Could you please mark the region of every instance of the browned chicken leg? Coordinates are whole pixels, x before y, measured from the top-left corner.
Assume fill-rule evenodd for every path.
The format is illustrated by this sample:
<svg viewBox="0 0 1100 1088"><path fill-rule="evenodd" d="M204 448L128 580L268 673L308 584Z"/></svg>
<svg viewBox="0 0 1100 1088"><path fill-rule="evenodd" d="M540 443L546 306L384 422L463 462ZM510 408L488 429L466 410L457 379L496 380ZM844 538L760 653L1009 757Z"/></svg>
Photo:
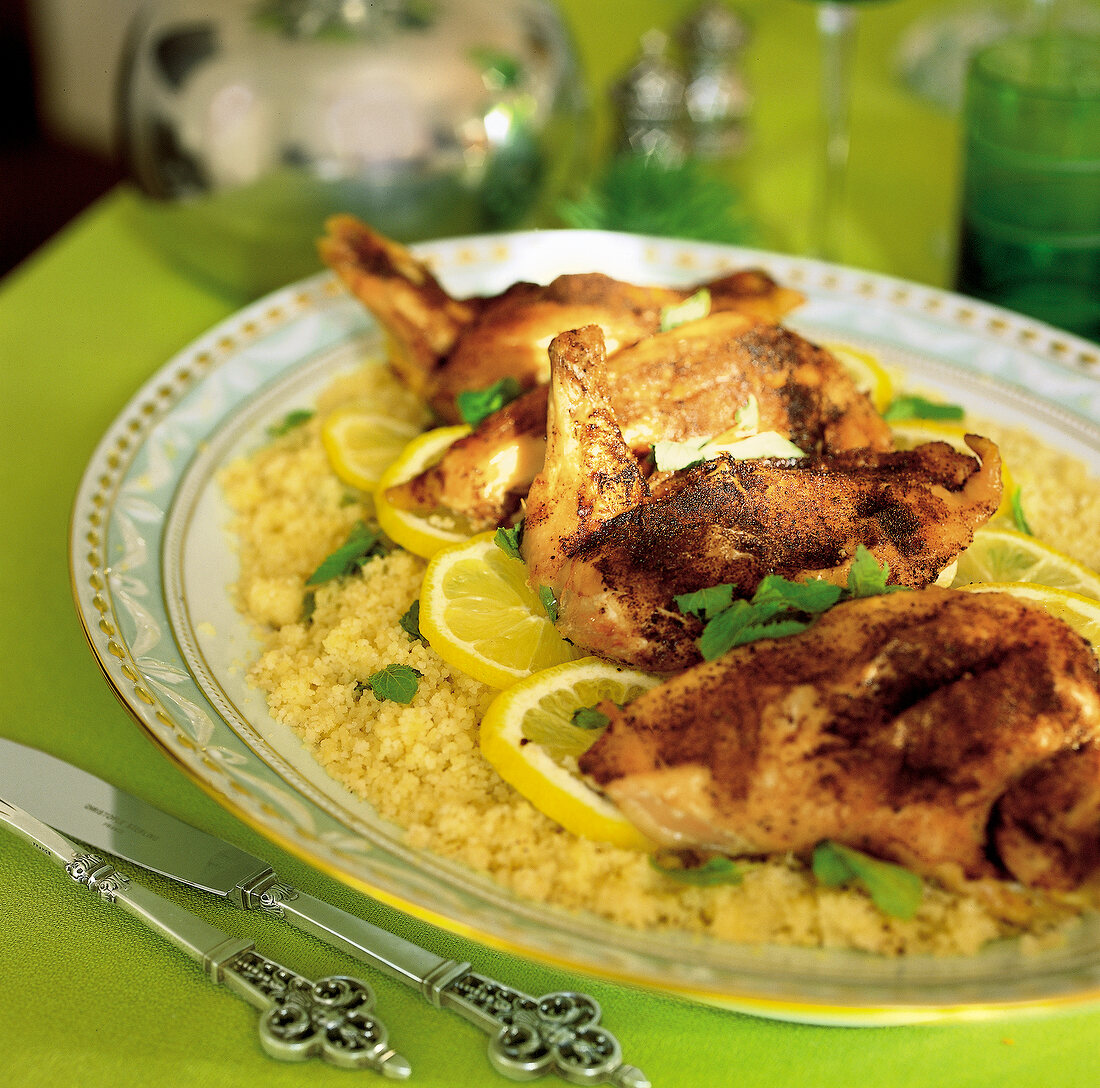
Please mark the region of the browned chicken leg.
<svg viewBox="0 0 1100 1088"><path fill-rule="evenodd" d="M1072 888L1100 864L1100 678L1092 649L1069 627L1040 608L1004 594L974 594L933 588L862 599L839 604L798 635L751 643L689 670L621 708L603 704L611 725L581 760L581 766L650 838L666 845L736 854L805 853L824 838L836 840L951 883L996 874L997 865L1026 884Z"/></svg>
<svg viewBox="0 0 1100 1088"><path fill-rule="evenodd" d="M606 361L608 394L625 442L641 458L656 441L712 437L732 427L739 411L756 402L760 431L775 431L805 451L816 453L862 448L891 450L891 430L833 355L782 327L753 321L735 312L721 312L645 339L611 354ZM390 489L386 498L403 508L426 515L442 510L463 518L473 532L506 523L515 513L544 460L548 387L542 384L485 419L473 433L455 443L438 462L407 483Z"/></svg>
<svg viewBox="0 0 1100 1088"><path fill-rule="evenodd" d="M458 421L454 396L463 390L484 388L505 377L513 377L526 389L548 378L547 345L558 332L587 324L599 324L613 348L633 343L659 330L662 311L683 301L698 289L637 286L597 273L560 276L547 286L519 282L499 295L458 300L449 297L427 267L402 246L378 234L350 215L331 217L318 247L323 259L390 334L395 368L415 392L424 396L443 421ZM733 310L759 320L777 321L803 300L797 292L780 286L762 271L745 269L707 282L714 311Z"/></svg>
<svg viewBox="0 0 1100 1088"><path fill-rule="evenodd" d="M552 375L545 465L528 493L523 545L532 584L550 587L559 602L559 631L582 648L612 659L661 672L685 668L699 659L693 640L699 624L674 608L673 596L718 584L735 583L738 596L750 596L766 573L797 580L817 578L844 584L860 543L891 568L892 583L915 587L927 585L972 541L973 530L996 510L1001 496L1000 461L996 445L974 434L966 438L978 461L939 441L896 453L869 450L787 459L734 460L726 455L679 472L651 488L620 434L602 373L602 337L598 327L562 334L551 344Z"/></svg>

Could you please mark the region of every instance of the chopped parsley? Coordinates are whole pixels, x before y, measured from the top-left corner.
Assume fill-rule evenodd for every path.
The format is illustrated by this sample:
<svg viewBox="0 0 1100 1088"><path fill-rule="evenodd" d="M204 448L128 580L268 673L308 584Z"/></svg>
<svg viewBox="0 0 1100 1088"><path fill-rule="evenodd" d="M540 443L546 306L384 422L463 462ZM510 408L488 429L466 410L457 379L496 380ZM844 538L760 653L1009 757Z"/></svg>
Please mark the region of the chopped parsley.
<svg viewBox="0 0 1100 1088"><path fill-rule="evenodd" d="M650 866L663 875L681 883L699 886L710 886L741 883L742 877L741 871L730 858L719 855L712 856L700 864L692 865L684 864L684 859L675 855L667 862L660 855L650 855Z"/></svg>
<svg viewBox="0 0 1100 1088"><path fill-rule="evenodd" d="M610 720L608 716L594 706L584 706L576 709L571 716L571 724L576 728L589 731L603 729L608 725Z"/></svg>
<svg viewBox="0 0 1100 1088"><path fill-rule="evenodd" d="M670 331L686 323L704 318L710 313L711 297L709 290L703 287L680 303L663 308L660 317L660 332Z"/></svg>
<svg viewBox="0 0 1100 1088"><path fill-rule="evenodd" d="M352 528L344 544L324 559L306 582L306 586L316 586L335 579L355 574L370 560L388 554L389 546L380 530L369 526L360 519Z"/></svg>
<svg viewBox="0 0 1100 1088"><path fill-rule="evenodd" d="M456 404L461 418L466 424L475 427L487 417L517 398L522 391L519 382L513 377L507 376L487 387L475 390L464 390L456 395Z"/></svg>
<svg viewBox="0 0 1100 1088"><path fill-rule="evenodd" d="M381 701L392 701L403 704L409 704L418 690L418 682L423 674L411 666L400 664L390 664L368 677L366 681L356 683L356 691L363 692L369 689Z"/></svg>
<svg viewBox="0 0 1100 1088"><path fill-rule="evenodd" d="M871 552L864 545L859 545L849 573L846 592L848 597L853 598L868 597L905 590L906 587L888 584L890 569L889 562L883 561L880 565Z"/></svg>
<svg viewBox="0 0 1100 1088"><path fill-rule="evenodd" d="M558 601L551 587L544 585L540 585L538 591L538 596L551 622L556 623L558 619L559 610Z"/></svg>
<svg viewBox="0 0 1100 1088"><path fill-rule="evenodd" d="M1034 535L1033 531L1030 526L1023 509L1022 502L1021 487L1017 486L1012 493L1010 500L1010 504L1014 527L1019 531L1027 535Z"/></svg>
<svg viewBox="0 0 1100 1088"><path fill-rule="evenodd" d="M311 410L305 409L291 410L280 422L267 427L268 435L273 438L281 437L312 419L315 413Z"/></svg>
<svg viewBox="0 0 1100 1088"><path fill-rule="evenodd" d="M826 839L815 848L812 859L813 872L818 881L828 887L838 887L853 881L863 886L877 907L886 914L905 920L911 919L919 908L923 892L922 880L915 873L898 865L880 860L847 846Z"/></svg>
<svg viewBox="0 0 1100 1088"><path fill-rule="evenodd" d="M302 607L298 622L307 625L311 624L316 606L316 593L312 590L307 590L303 597Z"/></svg>
<svg viewBox="0 0 1100 1088"><path fill-rule="evenodd" d="M928 420L962 420L965 415L964 407L954 404L933 401L918 395L899 395L891 402L883 413L883 418L888 421L895 421L919 419Z"/></svg>
<svg viewBox="0 0 1100 1088"><path fill-rule="evenodd" d="M399 624L409 637L411 641L421 641L428 644L419 627L420 605L419 599L415 599L405 613L400 617Z"/></svg>
<svg viewBox="0 0 1100 1088"><path fill-rule="evenodd" d="M506 555L519 560L523 559L520 547L520 542L522 530L522 522L510 528L501 527L497 529L494 538L494 542Z"/></svg>
<svg viewBox="0 0 1100 1088"><path fill-rule="evenodd" d="M696 616L706 624L696 644L705 660L713 660L735 647L762 638L776 638L798 633L809 627L815 617L831 608L843 598L852 599L897 591L906 588L887 584L890 568L887 562L880 564L865 546L859 545L850 570L846 589L819 579L806 582L792 582L778 575L768 575L760 583L751 599L733 599L734 585L721 585L677 596L674 600L681 612Z"/></svg>
<svg viewBox="0 0 1100 1088"><path fill-rule="evenodd" d="M732 603L735 584L723 584L680 595L674 598L682 613L695 615L698 619L706 620L729 608Z"/></svg>

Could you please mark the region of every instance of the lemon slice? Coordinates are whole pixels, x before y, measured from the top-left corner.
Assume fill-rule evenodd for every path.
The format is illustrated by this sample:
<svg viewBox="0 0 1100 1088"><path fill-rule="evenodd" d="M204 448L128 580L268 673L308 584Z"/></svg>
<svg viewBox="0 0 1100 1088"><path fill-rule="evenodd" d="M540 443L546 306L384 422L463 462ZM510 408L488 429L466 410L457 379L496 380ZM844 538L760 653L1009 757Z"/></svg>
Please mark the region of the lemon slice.
<svg viewBox="0 0 1100 1088"><path fill-rule="evenodd" d="M444 546L468 539L470 534L455 519L444 514L424 515L404 510L396 506L384 496L388 488L411 479L440 459L445 450L460 438L470 433L471 428L465 424L434 429L422 434L404 447L397 457L381 475L374 490L376 517L381 528L395 542L409 551L424 558L429 558Z"/></svg>
<svg viewBox="0 0 1100 1088"><path fill-rule="evenodd" d="M852 376L858 388L869 396L875 408L881 415L893 400L893 383L888 373L874 355L846 344L831 343L825 345Z"/></svg>
<svg viewBox="0 0 1100 1088"><path fill-rule="evenodd" d="M387 468L420 430L416 425L390 417L379 415L360 405L346 405L331 412L322 423L321 439L332 468L342 481L361 490L372 491Z"/></svg>
<svg viewBox="0 0 1100 1088"><path fill-rule="evenodd" d="M971 583L993 583L1024 582L1064 590L1100 601L1100 574L1043 543L1034 537L1008 529L985 527L976 532L973 542L958 558L958 564L953 586L963 587Z"/></svg>
<svg viewBox="0 0 1100 1088"><path fill-rule="evenodd" d="M971 592L1003 592L1041 605L1050 613L1063 620L1096 648L1100 650L1100 602L1093 598L1064 589L1024 582L1006 582L1000 583L974 584L960 587Z"/></svg>
<svg viewBox="0 0 1100 1088"><path fill-rule="evenodd" d="M577 768L576 760L597 738L601 731L578 728L571 721L574 711L605 699L622 704L659 683L658 679L636 670L622 669L590 656L538 672L496 696L481 723L480 750L500 775L541 811L573 834L649 852L654 845L635 828L607 798L587 784Z"/></svg>
<svg viewBox="0 0 1100 1088"><path fill-rule="evenodd" d="M973 431L962 424L933 420L906 420L892 423L891 428L898 449L910 449L925 443L937 441L946 442L972 458L974 453L965 442L964 435ZM1001 468L1002 486L1002 501L993 517L1011 517L1012 496L1016 485L1010 469L1002 458Z"/></svg>
<svg viewBox="0 0 1100 1088"><path fill-rule="evenodd" d="M478 680L502 689L544 668L577 658L580 652L558 634L536 592L527 584L527 564L510 556L494 543L494 532L486 532L439 550L432 558L425 573L420 600L420 629L431 646L446 662Z"/></svg>

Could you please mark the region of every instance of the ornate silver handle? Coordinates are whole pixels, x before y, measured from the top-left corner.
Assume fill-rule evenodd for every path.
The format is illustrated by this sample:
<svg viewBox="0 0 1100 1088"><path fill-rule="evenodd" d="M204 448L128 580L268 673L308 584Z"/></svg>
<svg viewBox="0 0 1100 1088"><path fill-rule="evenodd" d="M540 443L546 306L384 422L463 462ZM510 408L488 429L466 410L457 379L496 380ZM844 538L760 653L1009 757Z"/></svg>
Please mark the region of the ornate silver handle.
<svg viewBox="0 0 1100 1088"><path fill-rule="evenodd" d="M370 1068L401 1080L412 1072L407 1062L389 1046L386 1026L373 1015L374 994L364 981L344 976L329 976L313 982L249 949L218 965L224 983L264 1011L259 1027L261 1045L268 1054L280 1060L302 1061L315 1056L342 1068Z"/></svg>
<svg viewBox="0 0 1100 1088"><path fill-rule="evenodd" d="M586 1085L609 1083L622 1088L650 1088L650 1082L638 1067L623 1064L621 1048L615 1036L600 1025L601 1008L591 996L576 992L558 992L535 998L468 969L463 963L450 980L442 981L435 990L438 1004L454 1009L492 1034L488 1050L490 1062L499 1072L515 1080L527 1080L553 1072L571 1084Z"/></svg>
<svg viewBox="0 0 1100 1088"><path fill-rule="evenodd" d="M386 1026L373 1015L374 993L366 982L342 976L327 977L313 982L258 953L250 940L232 938L128 878L94 854L76 853L65 867L68 875L100 896L106 902L119 905L201 961L210 979L228 987L263 1012L259 1026L260 1045L270 1057L287 1061L303 1061L315 1057L347 1069L371 1069L400 1080L409 1077L412 1066L389 1046Z"/></svg>
<svg viewBox="0 0 1100 1088"><path fill-rule="evenodd" d="M374 996L368 984L352 978L330 977L314 983L257 953L251 940L234 938L134 881L94 854L79 850L74 843L6 799L0 797L0 821L63 867L71 879L110 904L118 906L199 962L214 982L224 984L263 1011L259 1037L264 1051L279 1059L299 1061L315 1056L344 1068L371 1068L393 1078L407 1078L412 1070L407 1061L388 1046L386 1028L373 1014Z"/></svg>
<svg viewBox="0 0 1100 1088"><path fill-rule="evenodd" d="M586 1085L609 1083L624 1088L649 1088L650 1082L638 1068L623 1064L620 1045L614 1036L600 1025L601 1010L596 1000L582 993L556 993L538 999L470 970L470 965L441 957L270 876L260 889L244 889L243 904L260 908L344 950L418 990L434 1007L454 1010L490 1034L489 1060L498 1073L518 1081L553 1073L571 1083Z"/></svg>

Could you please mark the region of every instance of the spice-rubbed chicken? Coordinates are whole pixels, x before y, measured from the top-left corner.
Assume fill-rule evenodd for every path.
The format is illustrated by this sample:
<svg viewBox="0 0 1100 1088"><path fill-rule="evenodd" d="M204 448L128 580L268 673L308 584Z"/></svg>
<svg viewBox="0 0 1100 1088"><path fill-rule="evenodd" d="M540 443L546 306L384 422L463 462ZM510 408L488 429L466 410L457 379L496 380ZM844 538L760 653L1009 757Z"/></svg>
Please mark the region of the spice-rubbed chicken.
<svg viewBox="0 0 1100 1088"><path fill-rule="evenodd" d="M793 580L818 578L844 585L860 543L891 568L892 583L913 587L928 585L972 541L973 531L997 509L1001 496L1000 457L993 442L972 434L966 439L977 460L939 441L896 453L861 450L786 459L736 460L727 455L689 467L651 485L622 438L604 378L601 330L592 327L560 335L551 345L552 374L545 462L528 495L522 545L532 585L549 587L558 600L558 631L582 648L618 661L661 672L684 668L700 659L693 641L699 623L674 607L673 596L720 584L733 583L739 596L750 597L764 576L772 572Z"/></svg>
<svg viewBox="0 0 1100 1088"><path fill-rule="evenodd" d="M1005 872L1028 885L1071 888L1100 865L1100 678L1092 649L1074 631L1039 607L998 592L978 594L932 588L840 603L800 634L743 645L638 697L625 708L603 704L611 723L580 764L648 837L667 846L745 855L808 851L823 838L836 840L950 883Z"/></svg>
<svg viewBox="0 0 1100 1088"><path fill-rule="evenodd" d="M548 377L546 346L561 331L590 323L600 325L613 347L628 345L659 330L663 310L681 303L697 289L638 286L595 273L560 276L547 286L518 282L497 296L459 300L449 296L427 267L401 245L380 235L350 215L331 217L318 247L322 258L389 333L394 368L413 390L424 397L444 422L458 420L454 397L463 390L486 388L503 377L513 377L526 389ZM761 270L736 271L707 283L713 310L733 310L761 320L777 321L803 300L797 292L780 286Z"/></svg>
<svg viewBox="0 0 1100 1088"><path fill-rule="evenodd" d="M820 453L859 448L890 450L892 443L890 429L836 358L793 332L731 312L720 312L644 339L606 357L608 392L625 443L640 457L657 441L705 438L725 432L752 402L759 409L758 430L778 432L806 452ZM485 419L471 434L455 443L438 462L409 482L389 489L387 499L405 509L426 515L442 510L463 518L472 532L504 524L516 513L544 459L548 386L540 385Z"/></svg>

